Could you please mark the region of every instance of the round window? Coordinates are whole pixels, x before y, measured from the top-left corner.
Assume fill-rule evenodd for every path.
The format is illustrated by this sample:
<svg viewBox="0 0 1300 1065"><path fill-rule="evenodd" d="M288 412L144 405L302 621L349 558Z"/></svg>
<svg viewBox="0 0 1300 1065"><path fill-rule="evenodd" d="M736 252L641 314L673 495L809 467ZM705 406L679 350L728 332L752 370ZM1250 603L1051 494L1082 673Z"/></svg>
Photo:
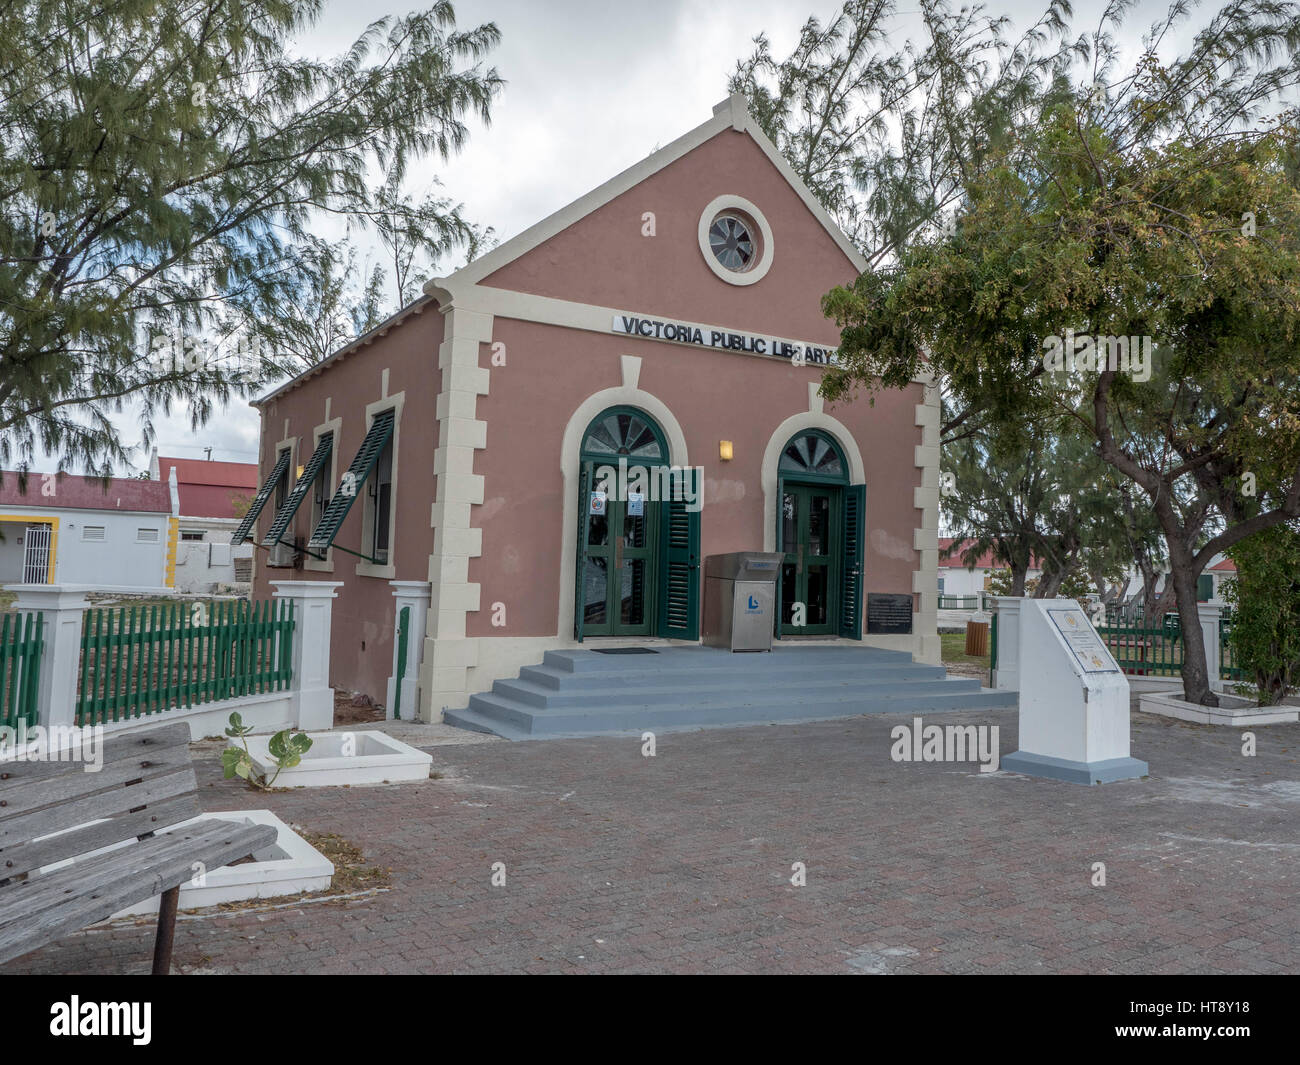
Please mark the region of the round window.
<svg viewBox="0 0 1300 1065"><path fill-rule="evenodd" d="M748 200L736 195L727 194L716 197L706 205L699 218L697 234L700 251L710 271L728 285L749 286L762 280L772 265L774 245L772 229L759 208Z"/></svg>
<svg viewBox="0 0 1300 1065"><path fill-rule="evenodd" d="M735 212L726 212L718 215L709 228L709 246L716 259L724 268L736 272L742 272L750 268L756 260L758 251L755 226L749 219Z"/></svg>

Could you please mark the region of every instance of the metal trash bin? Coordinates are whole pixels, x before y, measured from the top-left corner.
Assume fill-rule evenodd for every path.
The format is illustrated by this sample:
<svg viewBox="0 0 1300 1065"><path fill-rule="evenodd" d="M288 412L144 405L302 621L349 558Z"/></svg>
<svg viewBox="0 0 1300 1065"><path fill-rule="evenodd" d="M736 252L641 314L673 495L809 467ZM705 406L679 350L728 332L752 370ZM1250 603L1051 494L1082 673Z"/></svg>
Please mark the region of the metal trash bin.
<svg viewBox="0 0 1300 1065"><path fill-rule="evenodd" d="M708 556L705 561L703 643L707 646L728 648L732 651L771 651L775 619L776 583L780 574L783 554L747 551Z"/></svg>

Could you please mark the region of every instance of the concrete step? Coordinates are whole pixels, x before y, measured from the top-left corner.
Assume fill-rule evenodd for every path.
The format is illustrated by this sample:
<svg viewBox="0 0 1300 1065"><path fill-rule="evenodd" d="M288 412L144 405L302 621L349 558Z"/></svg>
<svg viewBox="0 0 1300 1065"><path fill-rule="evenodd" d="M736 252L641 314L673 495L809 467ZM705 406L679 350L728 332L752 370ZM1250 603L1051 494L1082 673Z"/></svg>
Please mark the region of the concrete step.
<svg viewBox="0 0 1300 1065"><path fill-rule="evenodd" d="M943 667L914 663L910 661L858 662L806 664L801 661L789 661L764 668L745 664L753 662L752 656L736 657L741 659L732 665L705 669L687 665L679 668L676 662L666 667L571 672L546 665L521 668L519 679L554 690L579 690L585 688L604 688L623 684L680 683L683 687L693 689L702 684L710 685L752 681L756 677L770 678L775 682L786 678L800 682L814 682L821 679L872 682L878 679L886 680L909 679L924 680L941 679L947 675Z"/></svg>
<svg viewBox="0 0 1300 1065"><path fill-rule="evenodd" d="M676 683L665 683L666 678L655 678L652 682L622 683L622 675L598 675L607 682L597 687L571 688L567 685L558 690L526 680L497 680L491 693L528 705L545 709L587 706L617 706L630 700L640 705L672 703L694 703L702 699L741 698L755 705L859 697L868 699L880 696L913 693L979 691L981 686L976 678L860 676L833 678L818 677L793 679L786 678L755 688L751 678L730 678L715 682L710 673L708 682L694 676L678 678Z"/></svg>
<svg viewBox="0 0 1300 1065"><path fill-rule="evenodd" d="M775 647L772 652L731 653L703 647L663 647L654 649L655 654L603 654L590 650L545 651L543 665L566 672L581 672L662 669L670 662L674 668L690 668L702 670L733 668L738 661L750 669L773 669L796 663L803 665L811 661L823 664L883 663L888 662L911 663L911 656L907 652L857 647L788 645Z"/></svg>
<svg viewBox="0 0 1300 1065"><path fill-rule="evenodd" d="M634 701L634 695L618 705L541 708L496 693L472 696L468 711L448 710L444 716L448 723L514 737L639 733L646 728L675 730L714 726L809 720L869 714L955 712L974 709L1001 710L1016 706L1016 693L972 689L956 679L937 691L909 691L869 696L854 691L795 701L786 693L769 698L752 693L741 697L696 698L686 703L650 703Z"/></svg>

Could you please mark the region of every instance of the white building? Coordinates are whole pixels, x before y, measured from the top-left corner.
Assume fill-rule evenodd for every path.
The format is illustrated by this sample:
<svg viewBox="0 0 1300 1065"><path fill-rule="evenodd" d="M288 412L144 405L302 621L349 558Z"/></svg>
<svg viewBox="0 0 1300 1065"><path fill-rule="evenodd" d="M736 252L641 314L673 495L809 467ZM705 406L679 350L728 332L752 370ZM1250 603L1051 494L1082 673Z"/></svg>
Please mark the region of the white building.
<svg viewBox="0 0 1300 1065"><path fill-rule="evenodd" d="M184 593L208 593L232 586L250 588L253 546L250 542L233 549L229 542L257 489L257 468L254 464L162 457L155 452L151 460L150 478L167 486L172 513L179 525L175 569L175 588Z"/></svg>
<svg viewBox="0 0 1300 1065"><path fill-rule="evenodd" d="M56 583L93 585L106 590L163 592L172 588L176 529L166 486L146 480L115 479L108 482L80 476L30 473L21 485L18 473L5 471L0 476L0 583Z"/></svg>

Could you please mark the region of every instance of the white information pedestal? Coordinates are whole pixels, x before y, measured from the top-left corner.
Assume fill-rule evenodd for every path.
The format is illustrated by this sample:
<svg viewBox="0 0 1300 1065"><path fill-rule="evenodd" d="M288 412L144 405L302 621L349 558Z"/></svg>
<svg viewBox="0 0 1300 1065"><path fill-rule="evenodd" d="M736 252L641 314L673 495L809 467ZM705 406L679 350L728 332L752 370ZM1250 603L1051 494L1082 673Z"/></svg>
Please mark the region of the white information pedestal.
<svg viewBox="0 0 1300 1065"><path fill-rule="evenodd" d="M1130 757L1129 684L1116 661L1076 600L1023 600L1020 608L1019 687L1019 750L1000 760L1004 770L1086 784L1095 784L1147 775L1148 763Z"/></svg>

